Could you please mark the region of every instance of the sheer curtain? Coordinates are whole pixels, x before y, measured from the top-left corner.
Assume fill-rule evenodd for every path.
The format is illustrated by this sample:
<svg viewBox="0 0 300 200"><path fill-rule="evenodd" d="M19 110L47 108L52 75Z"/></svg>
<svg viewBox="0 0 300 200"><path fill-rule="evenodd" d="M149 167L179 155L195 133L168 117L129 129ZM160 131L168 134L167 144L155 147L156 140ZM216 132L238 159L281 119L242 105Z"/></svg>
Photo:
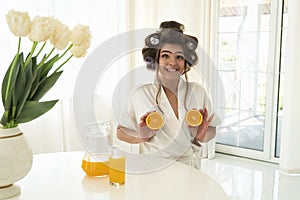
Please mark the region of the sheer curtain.
<svg viewBox="0 0 300 200"><path fill-rule="evenodd" d="M112 37L125 32L137 29L148 28L156 29L162 21L171 20L175 20L183 23L186 27L186 33L197 36L199 40L204 57L200 56L200 60L198 71L196 76L191 74L191 78L200 80L199 76L209 85L214 83L213 76L209 69L215 58L215 48L216 18L217 0L201 0L179 1L175 2L172 0L112 0L108 1L90 0L66 0L62 1L56 0L45 0L41 1L37 0L26 1L20 0L8 1L0 0L0 14L0 22L2 29L0 35L0 46L1 50L0 59L0 74L1 80L17 48L17 38L10 33L5 19L5 15L9 10L13 9L21 11L27 11L32 18L36 15L45 16L49 15L55 17L67 25L71 28L78 23L88 25L92 34L92 42L87 56L100 45ZM87 57L80 59L72 58L64 68L64 72L62 76L51 90L44 98L44 100L56 99L60 99L59 103L51 110L47 113L34 121L21 125L34 152L39 153L76 150L81 150L82 146L78 136L73 116L72 100L75 82L81 67ZM117 82L130 70L138 66L144 65L139 52L134 52L127 55L123 55L118 61L114 61L112 69L108 70L105 78L100 81L95 96L97 116L99 120L111 120L110 109L113 93L113 89ZM27 43L23 47L30 48L31 44ZM210 56L212 60L208 59Z"/></svg>
<svg viewBox="0 0 300 200"><path fill-rule="evenodd" d="M201 8L200 17L200 21L197 23L200 24L199 30L200 32L200 48L201 46L199 68L196 68L200 71L198 73L203 76L203 80L200 79L200 82L208 88L208 91L211 95L214 106L216 106L218 102L217 103L217 98L220 99L220 94L217 93L220 92L220 85L218 85L219 80L218 77L217 69L216 65L217 61L217 34L218 26L217 28L218 10L218 0L212 0L208 1L200 1L199 3ZM216 144L215 138L206 143L202 143L202 157L211 159L215 157L215 142ZM215 107L216 113L221 120L222 115L217 111Z"/></svg>

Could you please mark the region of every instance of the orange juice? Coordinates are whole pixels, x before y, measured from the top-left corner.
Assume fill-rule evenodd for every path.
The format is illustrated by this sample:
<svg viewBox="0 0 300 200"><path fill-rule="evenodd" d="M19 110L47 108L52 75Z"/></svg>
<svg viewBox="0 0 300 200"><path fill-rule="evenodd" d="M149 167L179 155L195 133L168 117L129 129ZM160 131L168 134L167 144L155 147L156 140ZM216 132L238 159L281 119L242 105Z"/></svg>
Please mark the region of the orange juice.
<svg viewBox="0 0 300 200"><path fill-rule="evenodd" d="M88 155L90 156L86 156L82 161L82 168L88 176L107 176L109 172L109 164L108 155Z"/></svg>
<svg viewBox="0 0 300 200"><path fill-rule="evenodd" d="M110 184L117 186L123 185L125 182L125 157L123 156L113 156L109 158L109 180Z"/></svg>

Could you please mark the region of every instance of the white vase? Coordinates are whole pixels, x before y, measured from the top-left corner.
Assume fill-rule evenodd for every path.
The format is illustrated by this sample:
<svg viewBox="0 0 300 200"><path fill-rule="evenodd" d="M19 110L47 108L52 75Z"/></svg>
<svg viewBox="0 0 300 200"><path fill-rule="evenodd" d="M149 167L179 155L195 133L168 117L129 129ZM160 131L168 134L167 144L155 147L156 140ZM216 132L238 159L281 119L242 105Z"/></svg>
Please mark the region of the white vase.
<svg viewBox="0 0 300 200"><path fill-rule="evenodd" d="M20 194L20 187L14 184L15 183L25 177L30 170L32 165L33 157L32 151L22 131L17 127L16 128L4 129L0 128L0 199L4 199L12 197Z"/></svg>

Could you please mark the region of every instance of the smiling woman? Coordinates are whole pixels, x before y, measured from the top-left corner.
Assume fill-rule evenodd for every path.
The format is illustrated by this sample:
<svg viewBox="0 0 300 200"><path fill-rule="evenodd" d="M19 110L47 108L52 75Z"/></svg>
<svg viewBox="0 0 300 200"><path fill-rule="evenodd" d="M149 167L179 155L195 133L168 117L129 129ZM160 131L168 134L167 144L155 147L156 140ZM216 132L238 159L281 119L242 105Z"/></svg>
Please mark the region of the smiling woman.
<svg viewBox="0 0 300 200"><path fill-rule="evenodd" d="M198 44L197 38L184 34L184 25L174 21L167 21L161 23L159 31L148 36L145 40L145 46L142 51L143 56L147 65L147 69L155 70L154 82L142 85L135 89L132 93L124 113L119 122L117 133L119 139L128 143L140 143L140 153L147 154L151 154L171 160L176 160L199 169L200 167L201 156L199 152L201 151L201 146L199 142L205 142L211 140L215 135L215 126L219 124L218 116L214 116L211 99L200 84L193 82L189 82L188 75L190 68L197 64L198 58L195 50ZM145 119L155 111L162 113L164 120L163 126L159 129L155 130L148 128ZM185 114L192 109L199 110L203 117L203 122L195 126L189 126L185 121Z"/></svg>

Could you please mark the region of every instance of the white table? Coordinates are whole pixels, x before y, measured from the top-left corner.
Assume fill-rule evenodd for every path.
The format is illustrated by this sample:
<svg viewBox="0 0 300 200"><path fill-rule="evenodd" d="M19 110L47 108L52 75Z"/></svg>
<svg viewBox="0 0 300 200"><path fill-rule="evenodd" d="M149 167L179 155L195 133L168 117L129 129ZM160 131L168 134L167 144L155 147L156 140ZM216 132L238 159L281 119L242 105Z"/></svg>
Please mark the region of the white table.
<svg viewBox="0 0 300 200"><path fill-rule="evenodd" d="M26 177L17 183L21 188L21 195L13 198L10 200L33 200L37 199L50 200L86 200L100 199L119 200L169 200L197 199L206 200L219 200L228 199L222 188L210 177L198 170L180 163L176 162L160 170L149 173L134 174L130 173L126 173L126 181L125 185L118 187L113 186L108 183L108 177L88 177L81 168L81 164L83 156L83 152L66 152L62 153L54 153L34 155L33 165L31 170ZM130 158L125 161L130 165Z"/></svg>

